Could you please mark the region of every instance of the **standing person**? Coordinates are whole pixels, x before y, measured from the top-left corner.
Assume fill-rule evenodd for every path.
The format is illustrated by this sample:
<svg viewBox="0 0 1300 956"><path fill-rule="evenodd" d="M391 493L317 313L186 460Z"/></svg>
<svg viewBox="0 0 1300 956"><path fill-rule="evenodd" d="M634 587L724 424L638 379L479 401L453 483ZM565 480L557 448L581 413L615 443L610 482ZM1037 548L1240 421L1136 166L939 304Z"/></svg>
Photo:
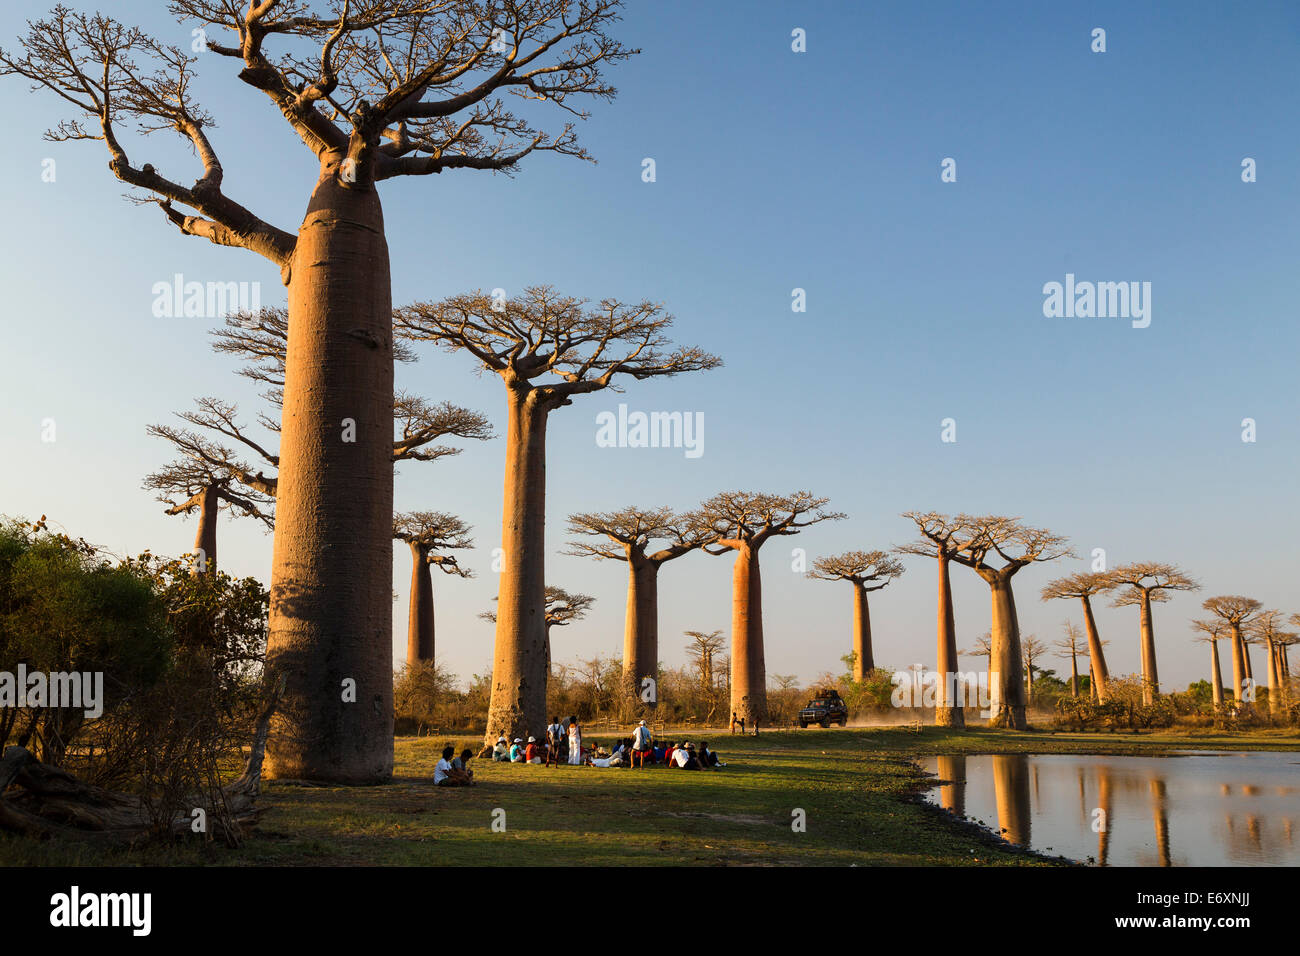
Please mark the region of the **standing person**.
<svg viewBox="0 0 1300 956"><path fill-rule="evenodd" d="M636 767L638 760L643 768L647 754L651 753L653 748L652 735L648 728L646 721L642 719L634 732L632 743L632 766Z"/></svg>
<svg viewBox="0 0 1300 956"><path fill-rule="evenodd" d="M568 736L569 749L567 762L571 765L582 765L582 740L580 728L576 717L572 715L569 719Z"/></svg>
<svg viewBox="0 0 1300 956"><path fill-rule="evenodd" d="M734 710L731 714L730 729L730 733L734 735L737 729L737 715Z"/></svg>
<svg viewBox="0 0 1300 956"><path fill-rule="evenodd" d="M565 736L563 727L558 716L553 716L546 729L546 741L548 750L546 763L549 765L553 757L558 763L559 757L559 752L563 749Z"/></svg>

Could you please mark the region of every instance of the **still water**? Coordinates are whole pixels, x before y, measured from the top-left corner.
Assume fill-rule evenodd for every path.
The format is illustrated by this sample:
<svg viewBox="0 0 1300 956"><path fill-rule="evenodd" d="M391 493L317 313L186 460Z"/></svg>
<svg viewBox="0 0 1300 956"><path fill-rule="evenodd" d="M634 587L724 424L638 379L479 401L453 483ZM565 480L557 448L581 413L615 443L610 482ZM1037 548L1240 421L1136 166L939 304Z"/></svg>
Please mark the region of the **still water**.
<svg viewBox="0 0 1300 956"><path fill-rule="evenodd" d="M926 799L998 832L1008 841L1083 862L1114 866L1300 866L1300 752L1207 753L1203 752L1170 757L1067 755L993 755L929 757L918 760L923 769L947 782L929 791Z"/></svg>

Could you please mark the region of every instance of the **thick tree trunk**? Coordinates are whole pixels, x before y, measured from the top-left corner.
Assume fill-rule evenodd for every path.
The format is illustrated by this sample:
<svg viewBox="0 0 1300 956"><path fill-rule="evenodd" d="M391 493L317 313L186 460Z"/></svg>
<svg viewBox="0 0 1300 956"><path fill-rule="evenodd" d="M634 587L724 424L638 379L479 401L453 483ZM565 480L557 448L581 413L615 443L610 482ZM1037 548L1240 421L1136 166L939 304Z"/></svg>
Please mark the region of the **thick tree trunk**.
<svg viewBox="0 0 1300 956"><path fill-rule="evenodd" d="M217 522L220 501L217 486L208 486L204 491L200 512L200 517L195 542L196 558L195 575L215 575L217 554Z"/></svg>
<svg viewBox="0 0 1300 956"><path fill-rule="evenodd" d="M860 583L852 582L854 589L854 680L860 682L875 668L871 637L871 630L868 593Z"/></svg>
<svg viewBox="0 0 1300 956"><path fill-rule="evenodd" d="M1232 623L1231 630L1233 689L1233 699L1238 703L1242 702L1245 676L1245 667L1243 653L1243 644L1240 626Z"/></svg>
<svg viewBox="0 0 1300 956"><path fill-rule="evenodd" d="M936 695L935 724L939 726L965 728L962 694L957 689L957 675L959 671L950 575L950 560L941 554L938 558L939 568L937 615L936 667L939 682Z"/></svg>
<svg viewBox="0 0 1300 956"><path fill-rule="evenodd" d="M1210 640L1212 671L1211 681L1212 687L1212 701L1216 709L1224 704L1224 693L1220 663L1217 647L1217 641Z"/></svg>
<svg viewBox="0 0 1300 956"><path fill-rule="evenodd" d="M546 722L545 714L548 664L548 635L545 620L545 451L547 411L537 400L537 394L521 383L508 385L508 415L502 541L504 565L500 575L494 657L493 684L485 740L489 744L503 734L509 739L540 733Z"/></svg>
<svg viewBox="0 0 1300 956"><path fill-rule="evenodd" d="M1253 680L1253 669L1251 657L1250 646L1245 639L1244 634L1240 634L1238 639L1241 641L1245 676L1249 680Z"/></svg>
<svg viewBox="0 0 1300 956"><path fill-rule="evenodd" d="M379 783L391 779L393 760L391 577L393 493L392 443L393 365L389 263L379 198L373 188L342 188L330 166L316 186L297 240L288 289L289 321L269 624L268 669L285 680L285 693L267 748L267 776L347 783Z"/></svg>
<svg viewBox="0 0 1300 956"><path fill-rule="evenodd" d="M1072 644L1071 667L1071 677L1070 681L1071 697L1076 698L1079 696L1078 690L1079 684L1079 676L1077 662L1077 657L1073 652L1073 646Z"/></svg>
<svg viewBox="0 0 1300 956"><path fill-rule="evenodd" d="M1143 591L1140 607L1140 641L1143 687L1143 702L1149 706L1159 694L1159 684L1155 651L1150 591Z"/></svg>
<svg viewBox="0 0 1300 956"><path fill-rule="evenodd" d="M1016 610L1009 578L997 577L990 581L992 608L990 671L989 680L992 712L989 726L1023 730L1027 728L1024 671Z"/></svg>
<svg viewBox="0 0 1300 956"><path fill-rule="evenodd" d="M435 650L434 608L431 569L427 560L428 550L415 542L409 542L413 562L408 620L407 651L407 664L412 665L422 661L433 662Z"/></svg>
<svg viewBox="0 0 1300 956"><path fill-rule="evenodd" d="M1090 663L1090 683L1093 685L1091 695L1097 701L1104 702L1106 698L1106 685L1109 675L1104 656L1104 652L1091 606L1089 596L1085 595L1081 597L1084 612L1085 628L1088 643Z"/></svg>
<svg viewBox="0 0 1300 956"><path fill-rule="evenodd" d="M733 711L750 725L767 718L765 665L763 639L759 550L754 546L744 543L737 551L733 575L732 658L731 705Z"/></svg>
<svg viewBox="0 0 1300 956"><path fill-rule="evenodd" d="M660 566L642 556L635 555L629 558L629 584L626 609L623 671L625 683L630 687L633 695L640 700L644 691L643 682L648 676L656 687L653 699L645 703L656 707L658 698L657 683L658 632L657 627L657 577Z"/></svg>

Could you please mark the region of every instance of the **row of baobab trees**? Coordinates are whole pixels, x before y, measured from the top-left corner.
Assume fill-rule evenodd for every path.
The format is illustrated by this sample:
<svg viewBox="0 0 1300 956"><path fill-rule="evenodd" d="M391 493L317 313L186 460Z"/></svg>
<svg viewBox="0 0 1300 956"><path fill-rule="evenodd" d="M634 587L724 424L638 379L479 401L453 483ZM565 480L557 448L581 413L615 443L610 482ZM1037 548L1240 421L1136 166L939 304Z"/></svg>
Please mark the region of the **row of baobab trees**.
<svg viewBox="0 0 1300 956"><path fill-rule="evenodd" d="M507 401L503 534L489 733L543 726L546 670L544 550L546 426L550 414L587 394L635 380L717 368L717 356L669 342L670 317L654 302L589 301L537 286L504 301L477 292L394 309L380 185L401 176L441 182L443 172L515 170L535 154L590 158L574 130L587 102L614 98L604 71L638 53L616 39L620 0L520 0L424 2L420 0L256 0L169 0L184 48L108 17L58 5L0 55L0 77L19 77L63 109L45 135L54 142L101 142L111 171L140 207L156 206L178 234L254 254L276 269L287 290L287 310L248 318L248 331L262 331L235 349L270 347L271 411L258 417L278 438L274 450L250 436L231 403L203 399L181 429L156 431L179 447L181 459L150 482L178 510L199 510L205 568L216 568L215 514L224 507L274 525L266 669L280 699L267 749L267 775L342 782L382 782L392 775L391 553L394 534L411 544L416 563L442 553L430 545L439 512L394 517L393 462L436 459L439 437L486 438L486 420L455 406L405 397L394 390L394 366L407 344L429 343L454 351L501 378ZM315 160L300 226L284 230L235 199L214 131L216 120L195 98L199 58L265 99L272 123L284 123ZM831 517L814 495L722 494L702 507L709 551L736 553L732 683L740 711L762 717L764 701L758 549L770 538ZM994 590L996 665L1019 667L1010 578L1019 567L1046 556L1019 525L1000 518L989 535L924 538L945 573L950 559L970 564ZM235 134L258 157L250 178L297 177L299 161L261 131ZM193 181L142 158L143 144L158 134L180 136L199 166ZM1000 719L1021 725L1024 715L1007 674ZM434 222L420 244L459 242L457 229ZM984 559L1016 543L1028 550L995 570ZM256 457L257 468L235 456L227 442ZM1152 592L1134 583L1148 617ZM346 681L356 682L355 703L339 694ZM188 47L192 35L207 43L201 54Z"/></svg>

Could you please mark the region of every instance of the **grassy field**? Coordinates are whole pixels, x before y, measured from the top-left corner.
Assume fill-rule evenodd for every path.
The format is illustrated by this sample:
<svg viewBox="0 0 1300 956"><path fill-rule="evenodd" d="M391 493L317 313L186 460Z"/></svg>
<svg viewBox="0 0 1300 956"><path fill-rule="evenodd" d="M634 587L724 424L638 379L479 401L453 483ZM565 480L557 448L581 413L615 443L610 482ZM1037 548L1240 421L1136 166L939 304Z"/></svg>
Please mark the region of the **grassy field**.
<svg viewBox="0 0 1300 956"><path fill-rule="evenodd" d="M244 847L236 851L215 847L146 847L129 853L54 842L39 844L0 835L0 864L9 865L482 865L1052 865L1050 861L1008 847L916 800L928 781L910 761L913 756L932 753L1065 752L1158 754L1191 749L1300 749L1297 734L1273 731L1228 735L1207 731L1136 734L1014 733L985 730L964 731L849 728L765 733L757 738L716 733L708 737L729 767L715 772L544 767L473 761L478 785L470 788L434 788L431 775L445 738L399 738L396 743L396 775L392 785L369 788L267 784L263 800L268 810ZM796 810L804 811L805 833L792 828Z"/></svg>

